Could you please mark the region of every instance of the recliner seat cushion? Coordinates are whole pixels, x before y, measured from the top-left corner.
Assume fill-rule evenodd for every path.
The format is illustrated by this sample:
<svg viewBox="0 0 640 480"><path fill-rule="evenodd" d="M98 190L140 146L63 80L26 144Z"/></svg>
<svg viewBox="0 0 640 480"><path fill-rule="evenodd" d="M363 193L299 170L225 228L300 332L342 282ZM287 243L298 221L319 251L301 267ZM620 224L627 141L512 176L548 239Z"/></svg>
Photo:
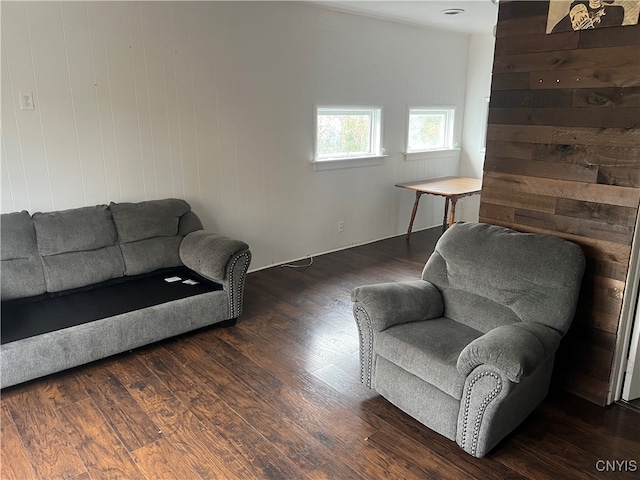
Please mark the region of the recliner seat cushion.
<svg viewBox="0 0 640 480"><path fill-rule="evenodd" d="M374 348L376 353L414 375L434 386L457 400L461 399L465 378L457 369L457 360L460 353L469 343L483 334L479 331L445 317L435 319L399 324L380 332Z"/></svg>

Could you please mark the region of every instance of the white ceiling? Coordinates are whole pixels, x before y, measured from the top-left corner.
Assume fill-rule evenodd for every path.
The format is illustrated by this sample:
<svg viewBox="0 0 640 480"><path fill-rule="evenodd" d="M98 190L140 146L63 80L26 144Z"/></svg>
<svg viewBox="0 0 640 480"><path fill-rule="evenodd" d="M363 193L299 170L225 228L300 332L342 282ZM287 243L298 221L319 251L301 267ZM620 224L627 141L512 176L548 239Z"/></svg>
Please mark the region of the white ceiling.
<svg viewBox="0 0 640 480"><path fill-rule="evenodd" d="M333 9L345 11L422 26L425 26L471 34L476 33L491 33L497 21L498 6L490 0L416 0L408 1L402 0L356 1L326 0L313 2ZM443 10L452 8L465 9L463 14L453 16L442 14Z"/></svg>

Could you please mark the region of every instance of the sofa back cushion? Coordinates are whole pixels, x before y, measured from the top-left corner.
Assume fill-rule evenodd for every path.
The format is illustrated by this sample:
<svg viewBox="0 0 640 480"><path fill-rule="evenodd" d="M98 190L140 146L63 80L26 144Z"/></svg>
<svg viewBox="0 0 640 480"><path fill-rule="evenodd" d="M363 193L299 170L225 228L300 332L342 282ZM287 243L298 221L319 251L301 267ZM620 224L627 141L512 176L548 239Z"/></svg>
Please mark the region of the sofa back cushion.
<svg viewBox="0 0 640 480"><path fill-rule="evenodd" d="M117 242L117 235L110 211L106 205L100 205L60 211L34 214L33 218L36 234L38 250L41 257L48 292L55 292L84 286L123 276L124 272L124 263Z"/></svg>
<svg viewBox="0 0 640 480"><path fill-rule="evenodd" d="M26 211L1 215L2 300L34 296L48 292L56 292L81 287L124 276L146 273L162 268L181 266L179 247L185 235L204 227L187 202L175 198L137 203L113 203L109 206L103 205L29 215Z"/></svg>
<svg viewBox="0 0 640 480"><path fill-rule="evenodd" d="M0 224L1 280L1 300L8 300L38 295L46 292L45 279L41 261L38 253L35 230L32 219L28 212L23 211L5 214L0 215Z"/></svg>
<svg viewBox="0 0 640 480"><path fill-rule="evenodd" d="M471 223L456 223L441 237L423 271L423 278L432 283L442 292L445 306L445 315L480 331L486 332L498 326L521 321L542 323L564 334L572 321L579 292L585 263L582 250L575 244L553 236L523 233L499 226Z"/></svg>
<svg viewBox="0 0 640 480"><path fill-rule="evenodd" d="M162 268L182 266L179 254L179 247L185 235L191 232L202 228L202 224L186 201L178 199L164 199L134 203L111 203L109 207L116 227L118 238L124 261L126 275L136 275L150 272Z"/></svg>

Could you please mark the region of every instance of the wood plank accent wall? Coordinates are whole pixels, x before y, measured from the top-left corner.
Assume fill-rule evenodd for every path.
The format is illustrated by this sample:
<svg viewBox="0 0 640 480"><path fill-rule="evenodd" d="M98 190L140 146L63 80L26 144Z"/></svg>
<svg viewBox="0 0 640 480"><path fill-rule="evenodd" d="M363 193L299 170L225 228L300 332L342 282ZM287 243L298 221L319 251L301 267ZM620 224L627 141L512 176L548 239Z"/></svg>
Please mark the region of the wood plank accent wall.
<svg viewBox="0 0 640 480"><path fill-rule="evenodd" d="M571 391L599 405L606 404L612 376L612 363L640 198L640 25L551 34L544 34L549 2L531 1L500 2L493 73L486 155L479 221L507 226L522 231L551 234L571 240L582 246L587 257L587 269L576 319L559 352L555 377Z"/></svg>

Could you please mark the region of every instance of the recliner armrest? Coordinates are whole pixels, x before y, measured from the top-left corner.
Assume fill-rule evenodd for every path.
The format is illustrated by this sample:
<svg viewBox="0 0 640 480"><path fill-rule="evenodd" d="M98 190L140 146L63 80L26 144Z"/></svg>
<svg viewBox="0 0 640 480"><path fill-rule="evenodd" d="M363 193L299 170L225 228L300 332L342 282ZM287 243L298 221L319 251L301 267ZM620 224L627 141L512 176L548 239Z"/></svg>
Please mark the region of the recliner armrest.
<svg viewBox="0 0 640 480"><path fill-rule="evenodd" d="M209 233L202 231L196 231L186 235L180 246L179 255L184 265L203 276L219 283L225 281L227 266L234 255L249 248L246 243L215 233Z"/></svg>
<svg viewBox="0 0 640 480"><path fill-rule="evenodd" d="M440 292L432 283L422 280L410 281L370 285L358 287L352 291L351 298L354 303L354 312L359 308L365 309L371 322L372 329L377 332L397 324L440 317L443 313L444 309L442 297Z"/></svg>
<svg viewBox="0 0 640 480"><path fill-rule="evenodd" d="M533 372L547 359L554 354L559 345L562 335L551 328L541 324L522 322L497 327L471 342L461 352L457 361L457 370L462 374L467 375L480 365L489 365L503 372L509 380L516 383Z"/></svg>

